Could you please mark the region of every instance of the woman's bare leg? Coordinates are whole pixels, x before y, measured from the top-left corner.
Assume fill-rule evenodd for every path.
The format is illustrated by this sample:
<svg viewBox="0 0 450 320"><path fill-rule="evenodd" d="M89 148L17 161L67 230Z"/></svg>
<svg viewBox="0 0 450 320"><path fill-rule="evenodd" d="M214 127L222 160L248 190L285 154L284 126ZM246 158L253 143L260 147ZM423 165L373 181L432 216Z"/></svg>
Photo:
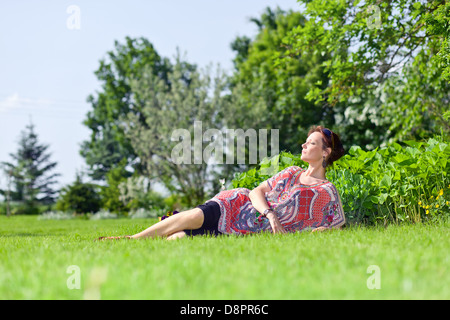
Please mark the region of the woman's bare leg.
<svg viewBox="0 0 450 320"><path fill-rule="evenodd" d="M179 231L175 233L168 236L167 239L168 240L174 240L182 238L186 236L186 233L183 231Z"/></svg>
<svg viewBox="0 0 450 320"><path fill-rule="evenodd" d="M186 229L197 229L201 227L203 223L204 219L203 211L199 208L195 208L187 211L180 212L165 219L155 224L143 231L130 237L136 239L151 237L163 237L170 236Z"/></svg>

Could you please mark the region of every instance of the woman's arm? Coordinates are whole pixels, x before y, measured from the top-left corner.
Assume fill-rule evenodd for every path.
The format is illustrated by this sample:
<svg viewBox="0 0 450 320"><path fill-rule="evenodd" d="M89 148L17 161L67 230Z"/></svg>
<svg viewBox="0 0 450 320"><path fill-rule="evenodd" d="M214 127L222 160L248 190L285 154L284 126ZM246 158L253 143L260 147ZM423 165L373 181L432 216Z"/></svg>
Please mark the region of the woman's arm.
<svg viewBox="0 0 450 320"><path fill-rule="evenodd" d="M267 202L265 197L265 193L270 191L271 189L266 181L263 182L249 193L249 197L251 201L254 208L259 212L263 212L267 209L270 208Z"/></svg>
<svg viewBox="0 0 450 320"><path fill-rule="evenodd" d="M270 208L267 202L265 197L265 193L270 191L271 189L266 180L248 194L251 201L254 208L259 212L263 212L267 209ZM266 216L269 220L273 233L286 233L286 230L284 229L275 213L270 213Z"/></svg>

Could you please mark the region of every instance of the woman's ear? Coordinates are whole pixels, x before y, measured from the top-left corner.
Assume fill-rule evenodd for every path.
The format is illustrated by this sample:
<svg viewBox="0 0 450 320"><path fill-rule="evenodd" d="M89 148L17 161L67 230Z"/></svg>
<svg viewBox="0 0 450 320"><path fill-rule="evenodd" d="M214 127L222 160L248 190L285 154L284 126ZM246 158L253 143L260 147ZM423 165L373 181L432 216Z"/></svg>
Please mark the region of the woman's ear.
<svg viewBox="0 0 450 320"><path fill-rule="evenodd" d="M331 148L330 147L326 148L323 152L323 155L326 159L331 153Z"/></svg>

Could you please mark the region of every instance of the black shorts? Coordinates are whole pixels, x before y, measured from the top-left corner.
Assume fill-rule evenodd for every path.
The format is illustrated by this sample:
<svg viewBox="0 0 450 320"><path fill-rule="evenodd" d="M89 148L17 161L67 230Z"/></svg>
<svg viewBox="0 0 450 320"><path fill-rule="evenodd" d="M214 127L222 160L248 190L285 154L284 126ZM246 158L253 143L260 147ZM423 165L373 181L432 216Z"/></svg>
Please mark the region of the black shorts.
<svg viewBox="0 0 450 320"><path fill-rule="evenodd" d="M189 236L204 235L204 234L208 235L217 236L223 234L218 231L218 225L221 214L220 207L218 203L214 201L208 201L207 203L199 205L195 208L199 208L203 211L204 217L204 221L202 225L199 229L192 229L184 230L185 234Z"/></svg>

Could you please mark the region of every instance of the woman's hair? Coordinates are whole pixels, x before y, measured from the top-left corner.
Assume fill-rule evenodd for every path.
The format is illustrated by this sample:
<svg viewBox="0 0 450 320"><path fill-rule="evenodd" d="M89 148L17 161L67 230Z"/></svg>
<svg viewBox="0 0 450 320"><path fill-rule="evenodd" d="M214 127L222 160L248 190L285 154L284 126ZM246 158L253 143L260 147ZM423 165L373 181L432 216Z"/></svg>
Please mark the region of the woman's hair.
<svg viewBox="0 0 450 320"><path fill-rule="evenodd" d="M308 136L315 132L318 132L322 134L323 149L331 148L331 152L326 159L326 167L330 166L345 154L345 150L340 139L338 135L330 130L322 126L314 126L309 129Z"/></svg>

